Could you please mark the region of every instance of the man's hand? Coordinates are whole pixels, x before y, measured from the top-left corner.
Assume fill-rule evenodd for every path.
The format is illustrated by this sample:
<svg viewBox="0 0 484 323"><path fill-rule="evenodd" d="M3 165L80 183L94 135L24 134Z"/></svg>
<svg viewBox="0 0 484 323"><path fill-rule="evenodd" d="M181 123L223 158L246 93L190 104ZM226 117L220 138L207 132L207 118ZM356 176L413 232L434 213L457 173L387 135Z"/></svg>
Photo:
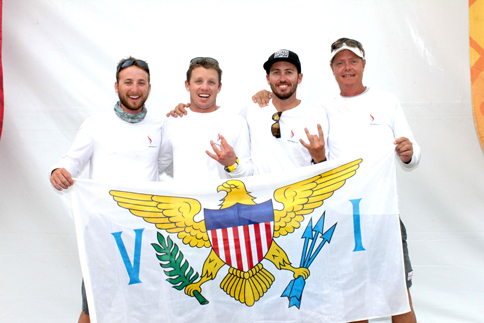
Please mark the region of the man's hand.
<svg viewBox="0 0 484 323"><path fill-rule="evenodd" d="M176 118L177 116L183 117L183 115L187 115L186 107L187 108L188 108L192 105L189 103L185 104L181 103L176 106L175 109L168 112L166 116L169 117L171 116Z"/></svg>
<svg viewBox="0 0 484 323"><path fill-rule="evenodd" d="M234 164L235 164L237 158L235 153L233 149L227 142L224 137L220 134L219 135L221 139L220 150L218 146L212 141L210 141L212 148L215 153L216 154L210 153L212 152L206 151L206 152L210 157L217 161L224 166L230 166Z"/></svg>
<svg viewBox="0 0 484 323"><path fill-rule="evenodd" d="M50 180L54 188L60 191L62 191L62 189L66 189L70 186L74 184L74 182L72 178L70 173L64 168L57 168L52 172Z"/></svg>
<svg viewBox="0 0 484 323"><path fill-rule="evenodd" d="M313 159L315 163L319 163L326 160L325 151L325 145L324 136L321 125L319 123L317 126L319 135L311 135L306 127L305 130L309 143L310 144L306 144L301 138L300 141L303 146L307 148Z"/></svg>
<svg viewBox="0 0 484 323"><path fill-rule="evenodd" d="M395 150L400 158L402 162L407 164L412 160L413 152L413 147L412 143L408 138L404 137L400 137L394 141L394 144L396 144L396 146Z"/></svg>
<svg viewBox="0 0 484 323"><path fill-rule="evenodd" d="M260 107L264 107L268 105L270 100L272 97L272 92L266 91L267 90L263 90L258 92L252 97L252 99L254 103L258 103Z"/></svg>

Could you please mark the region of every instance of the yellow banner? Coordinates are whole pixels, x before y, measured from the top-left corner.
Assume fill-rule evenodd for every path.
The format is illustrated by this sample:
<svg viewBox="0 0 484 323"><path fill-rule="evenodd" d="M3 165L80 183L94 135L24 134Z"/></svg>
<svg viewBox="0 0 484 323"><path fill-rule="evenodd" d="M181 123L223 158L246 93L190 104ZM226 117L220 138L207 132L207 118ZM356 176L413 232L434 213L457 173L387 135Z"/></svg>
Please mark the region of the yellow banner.
<svg viewBox="0 0 484 323"><path fill-rule="evenodd" d="M469 0L469 13L470 35L470 54L471 76L471 82L473 106L474 118L481 145L484 149L484 70L484 0Z"/></svg>

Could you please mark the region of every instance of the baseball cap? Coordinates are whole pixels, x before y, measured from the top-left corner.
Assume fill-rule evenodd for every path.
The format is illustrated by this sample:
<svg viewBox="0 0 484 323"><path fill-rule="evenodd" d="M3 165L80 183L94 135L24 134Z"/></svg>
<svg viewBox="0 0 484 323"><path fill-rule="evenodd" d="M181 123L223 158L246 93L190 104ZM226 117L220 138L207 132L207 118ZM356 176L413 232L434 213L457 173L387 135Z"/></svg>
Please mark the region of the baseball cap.
<svg viewBox="0 0 484 323"><path fill-rule="evenodd" d="M356 55L364 60L365 58L364 51L361 50L361 44L358 42L354 40L348 39L343 40L345 41L341 41L339 40L337 41L332 44L332 50L330 59L330 63L332 62L334 57L340 52L343 50L349 50L355 54Z"/></svg>
<svg viewBox="0 0 484 323"><path fill-rule="evenodd" d="M301 73L301 64L299 58L297 54L289 50L285 49L282 49L272 54L264 64L263 67L266 71L268 75L269 74L271 66L275 63L281 61L286 61L295 65L298 71L298 73Z"/></svg>

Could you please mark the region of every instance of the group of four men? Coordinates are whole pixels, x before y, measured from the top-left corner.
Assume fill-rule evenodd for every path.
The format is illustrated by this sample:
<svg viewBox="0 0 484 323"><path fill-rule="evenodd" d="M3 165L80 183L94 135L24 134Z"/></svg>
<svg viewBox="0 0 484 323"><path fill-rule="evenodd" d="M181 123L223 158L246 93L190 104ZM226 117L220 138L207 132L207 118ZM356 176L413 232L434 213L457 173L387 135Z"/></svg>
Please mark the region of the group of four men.
<svg viewBox="0 0 484 323"><path fill-rule="evenodd" d="M313 106L296 98L296 91L303 78L299 56L288 50L281 50L272 54L263 66L272 92L261 91L252 98L259 103L244 108L239 116L217 106L216 98L221 89L222 72L217 61L207 57L198 57L191 60L185 85L190 94L190 116L182 118L167 118L163 123L148 113L144 105L151 89L148 65L144 61L131 58L122 60L117 67L115 89L120 99L114 107L115 115L111 112L90 117L82 125L70 150L51 170L51 183L58 190L67 189L86 164L90 164L90 178L100 180L116 179L157 181L161 172L171 172L174 180L241 177L250 175L286 171L340 157L368 146L367 141L372 139L368 132L369 121L378 118L378 136L394 143L396 152L405 166L414 167L419 163L420 151L396 98L390 94L365 87L362 80L366 62L364 50L360 42L342 37L331 45L330 65L340 89L340 95L324 107ZM402 223L402 232L408 288L411 284L411 268L406 249L405 230ZM417 322L411 305L411 312L392 317L392 322ZM83 308L79 322L89 322L87 303L83 295ZM185 109L180 105L177 112L182 115Z"/></svg>

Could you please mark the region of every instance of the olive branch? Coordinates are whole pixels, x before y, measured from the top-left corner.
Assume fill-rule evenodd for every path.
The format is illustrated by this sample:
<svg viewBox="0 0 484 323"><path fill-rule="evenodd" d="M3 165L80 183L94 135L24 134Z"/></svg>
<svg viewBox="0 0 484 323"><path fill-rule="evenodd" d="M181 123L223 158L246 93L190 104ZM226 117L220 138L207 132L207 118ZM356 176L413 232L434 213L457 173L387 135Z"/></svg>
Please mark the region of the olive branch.
<svg viewBox="0 0 484 323"><path fill-rule="evenodd" d="M153 243L151 244L157 253L157 257L160 261L160 265L163 269L165 274L169 277L166 280L173 285L172 287L178 290L183 290L188 285L194 282L199 276L189 264L187 260L184 260L184 256L177 245L177 244L172 241L170 237L166 239L162 234L158 232L157 237L159 244ZM202 306L209 303L198 291L194 291L194 295Z"/></svg>

